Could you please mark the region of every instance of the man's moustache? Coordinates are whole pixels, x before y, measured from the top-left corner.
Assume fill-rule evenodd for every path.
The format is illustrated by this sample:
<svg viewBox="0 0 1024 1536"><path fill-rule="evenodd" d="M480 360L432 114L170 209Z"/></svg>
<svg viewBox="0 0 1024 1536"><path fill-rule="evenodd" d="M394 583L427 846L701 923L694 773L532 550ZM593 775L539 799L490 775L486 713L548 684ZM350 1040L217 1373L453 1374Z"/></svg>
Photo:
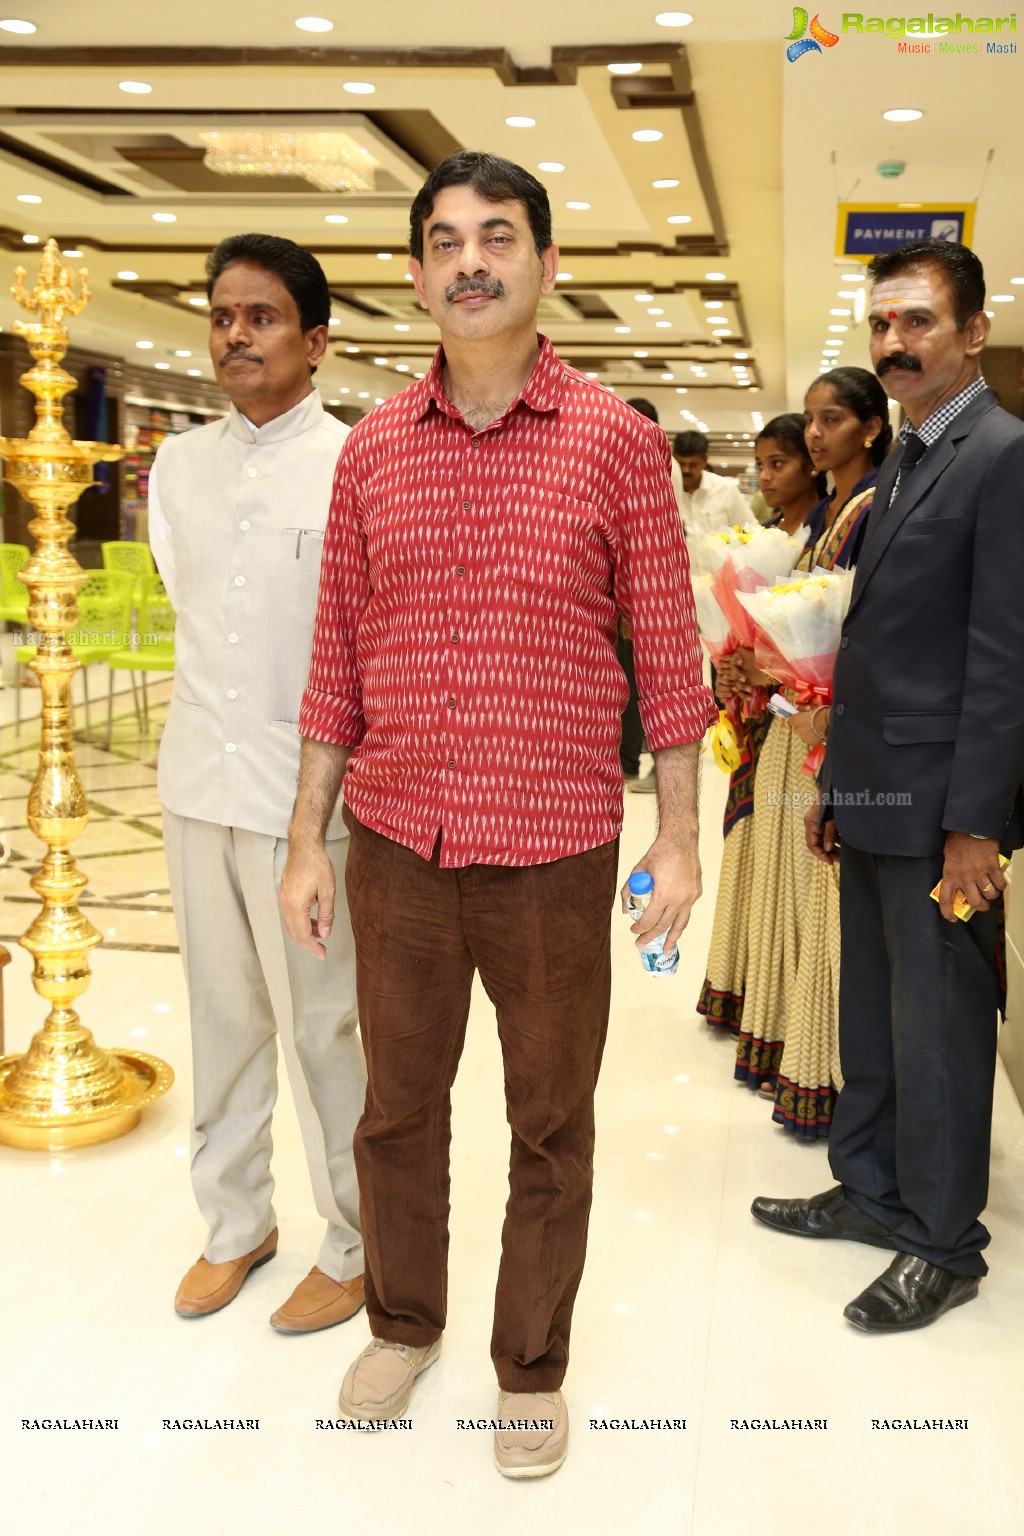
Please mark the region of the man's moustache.
<svg viewBox="0 0 1024 1536"><path fill-rule="evenodd" d="M452 303L465 296L476 293L484 294L499 298L504 296L504 286L500 280L490 280L474 279L450 285L445 291L446 302Z"/></svg>
<svg viewBox="0 0 1024 1536"><path fill-rule="evenodd" d="M229 362L235 360L246 360L258 363L262 362L262 358L257 355L245 353L244 351L232 350L222 356L219 366L224 366Z"/></svg>
<svg viewBox="0 0 1024 1536"><path fill-rule="evenodd" d="M908 354L894 354L881 360L876 368L876 374L880 379L888 372L894 370L907 371L921 371L922 365L918 359Z"/></svg>

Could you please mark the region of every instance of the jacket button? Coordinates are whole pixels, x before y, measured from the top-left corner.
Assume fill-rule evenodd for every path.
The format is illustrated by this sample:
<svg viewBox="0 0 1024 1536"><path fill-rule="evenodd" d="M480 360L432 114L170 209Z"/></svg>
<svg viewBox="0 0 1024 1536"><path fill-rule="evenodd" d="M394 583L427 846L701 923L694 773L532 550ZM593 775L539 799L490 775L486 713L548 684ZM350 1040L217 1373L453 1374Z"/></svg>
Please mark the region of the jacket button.
<svg viewBox="0 0 1024 1536"><path fill-rule="evenodd" d="M836 705L836 712L838 716L843 716L845 712L845 704L841 703Z"/></svg>
<svg viewBox="0 0 1024 1536"><path fill-rule="evenodd" d="M850 639L848 635L843 635L840 642L841 648L845 650L850 645Z"/></svg>

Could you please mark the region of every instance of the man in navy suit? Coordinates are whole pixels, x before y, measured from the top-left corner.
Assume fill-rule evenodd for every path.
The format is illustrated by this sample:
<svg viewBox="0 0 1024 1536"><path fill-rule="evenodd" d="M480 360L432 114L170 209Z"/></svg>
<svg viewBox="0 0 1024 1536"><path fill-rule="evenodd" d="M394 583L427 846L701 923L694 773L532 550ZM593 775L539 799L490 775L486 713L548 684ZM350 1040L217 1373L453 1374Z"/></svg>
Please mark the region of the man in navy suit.
<svg viewBox="0 0 1024 1536"><path fill-rule="evenodd" d="M979 1219L986 1203L998 1008L997 909L1005 883L998 856L1024 844L1021 786L1024 775L1024 424L998 407L979 370L987 334L982 263L959 244L924 240L875 259L869 324L872 362L888 393L907 413L899 444L881 470L835 669L822 809L807 816L808 845L818 858L841 865L840 1055L845 1083L837 1102L830 1139L830 1165L839 1185L808 1200L755 1199L752 1214L770 1227L809 1237L848 1239L896 1251L890 1267L844 1310L848 1321L867 1331L892 1332L922 1326L977 1294L989 1234ZM969 923L953 915L957 890L974 910ZM940 881L940 904L928 898Z"/></svg>

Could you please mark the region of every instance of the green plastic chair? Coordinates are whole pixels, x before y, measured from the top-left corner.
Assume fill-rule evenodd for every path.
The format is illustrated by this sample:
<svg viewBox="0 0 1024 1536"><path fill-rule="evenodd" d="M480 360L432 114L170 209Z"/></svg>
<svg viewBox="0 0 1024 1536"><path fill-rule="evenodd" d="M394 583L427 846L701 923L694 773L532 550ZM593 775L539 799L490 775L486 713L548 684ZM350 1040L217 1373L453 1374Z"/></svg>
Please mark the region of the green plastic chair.
<svg viewBox="0 0 1024 1536"><path fill-rule="evenodd" d="M137 644L122 648L108 657L109 669L107 743L109 748L112 732L113 677L115 671L126 670L130 673L137 717L142 731L149 736L149 709L146 677L149 672L173 673L175 662L175 646L174 642L175 614L166 590L159 576L154 574L143 579L138 607L138 625ZM139 695L135 681L135 672L140 673L142 684L142 710L139 714Z"/></svg>
<svg viewBox="0 0 1024 1536"><path fill-rule="evenodd" d="M104 569L128 573L133 577L133 585L132 603L138 608L142 597L142 583L145 578L156 575L156 568L149 544L138 541L110 541L102 543L101 550Z"/></svg>
<svg viewBox="0 0 1024 1536"><path fill-rule="evenodd" d="M79 616L74 630L68 633L69 648L80 662L83 684L87 735L91 730L90 705L87 675L89 666L106 660L123 647L131 635L132 577L128 573L104 570L90 572L77 597ZM38 646L26 643L14 649L17 666L15 736L20 735L22 668L35 656Z"/></svg>
<svg viewBox="0 0 1024 1536"><path fill-rule="evenodd" d="M29 599L28 589L17 577L17 573L30 559L30 550L25 545L2 543L0 547L0 619L24 625L27 621L27 610Z"/></svg>

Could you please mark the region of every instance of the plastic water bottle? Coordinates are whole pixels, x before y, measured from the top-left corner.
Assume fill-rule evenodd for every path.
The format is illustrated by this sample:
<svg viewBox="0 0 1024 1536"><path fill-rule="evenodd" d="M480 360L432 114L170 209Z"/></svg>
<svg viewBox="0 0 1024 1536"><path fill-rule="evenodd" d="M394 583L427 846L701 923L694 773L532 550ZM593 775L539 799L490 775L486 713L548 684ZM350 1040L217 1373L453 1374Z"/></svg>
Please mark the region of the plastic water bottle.
<svg viewBox="0 0 1024 1536"><path fill-rule="evenodd" d="M667 930L652 939L639 950L640 961L645 971L654 976L666 976L675 974L678 968L679 956L678 946L673 946L670 952L665 952L664 943L668 934ZM646 871L637 871L629 877L627 913L631 922L635 922L648 907L654 887L654 880Z"/></svg>

